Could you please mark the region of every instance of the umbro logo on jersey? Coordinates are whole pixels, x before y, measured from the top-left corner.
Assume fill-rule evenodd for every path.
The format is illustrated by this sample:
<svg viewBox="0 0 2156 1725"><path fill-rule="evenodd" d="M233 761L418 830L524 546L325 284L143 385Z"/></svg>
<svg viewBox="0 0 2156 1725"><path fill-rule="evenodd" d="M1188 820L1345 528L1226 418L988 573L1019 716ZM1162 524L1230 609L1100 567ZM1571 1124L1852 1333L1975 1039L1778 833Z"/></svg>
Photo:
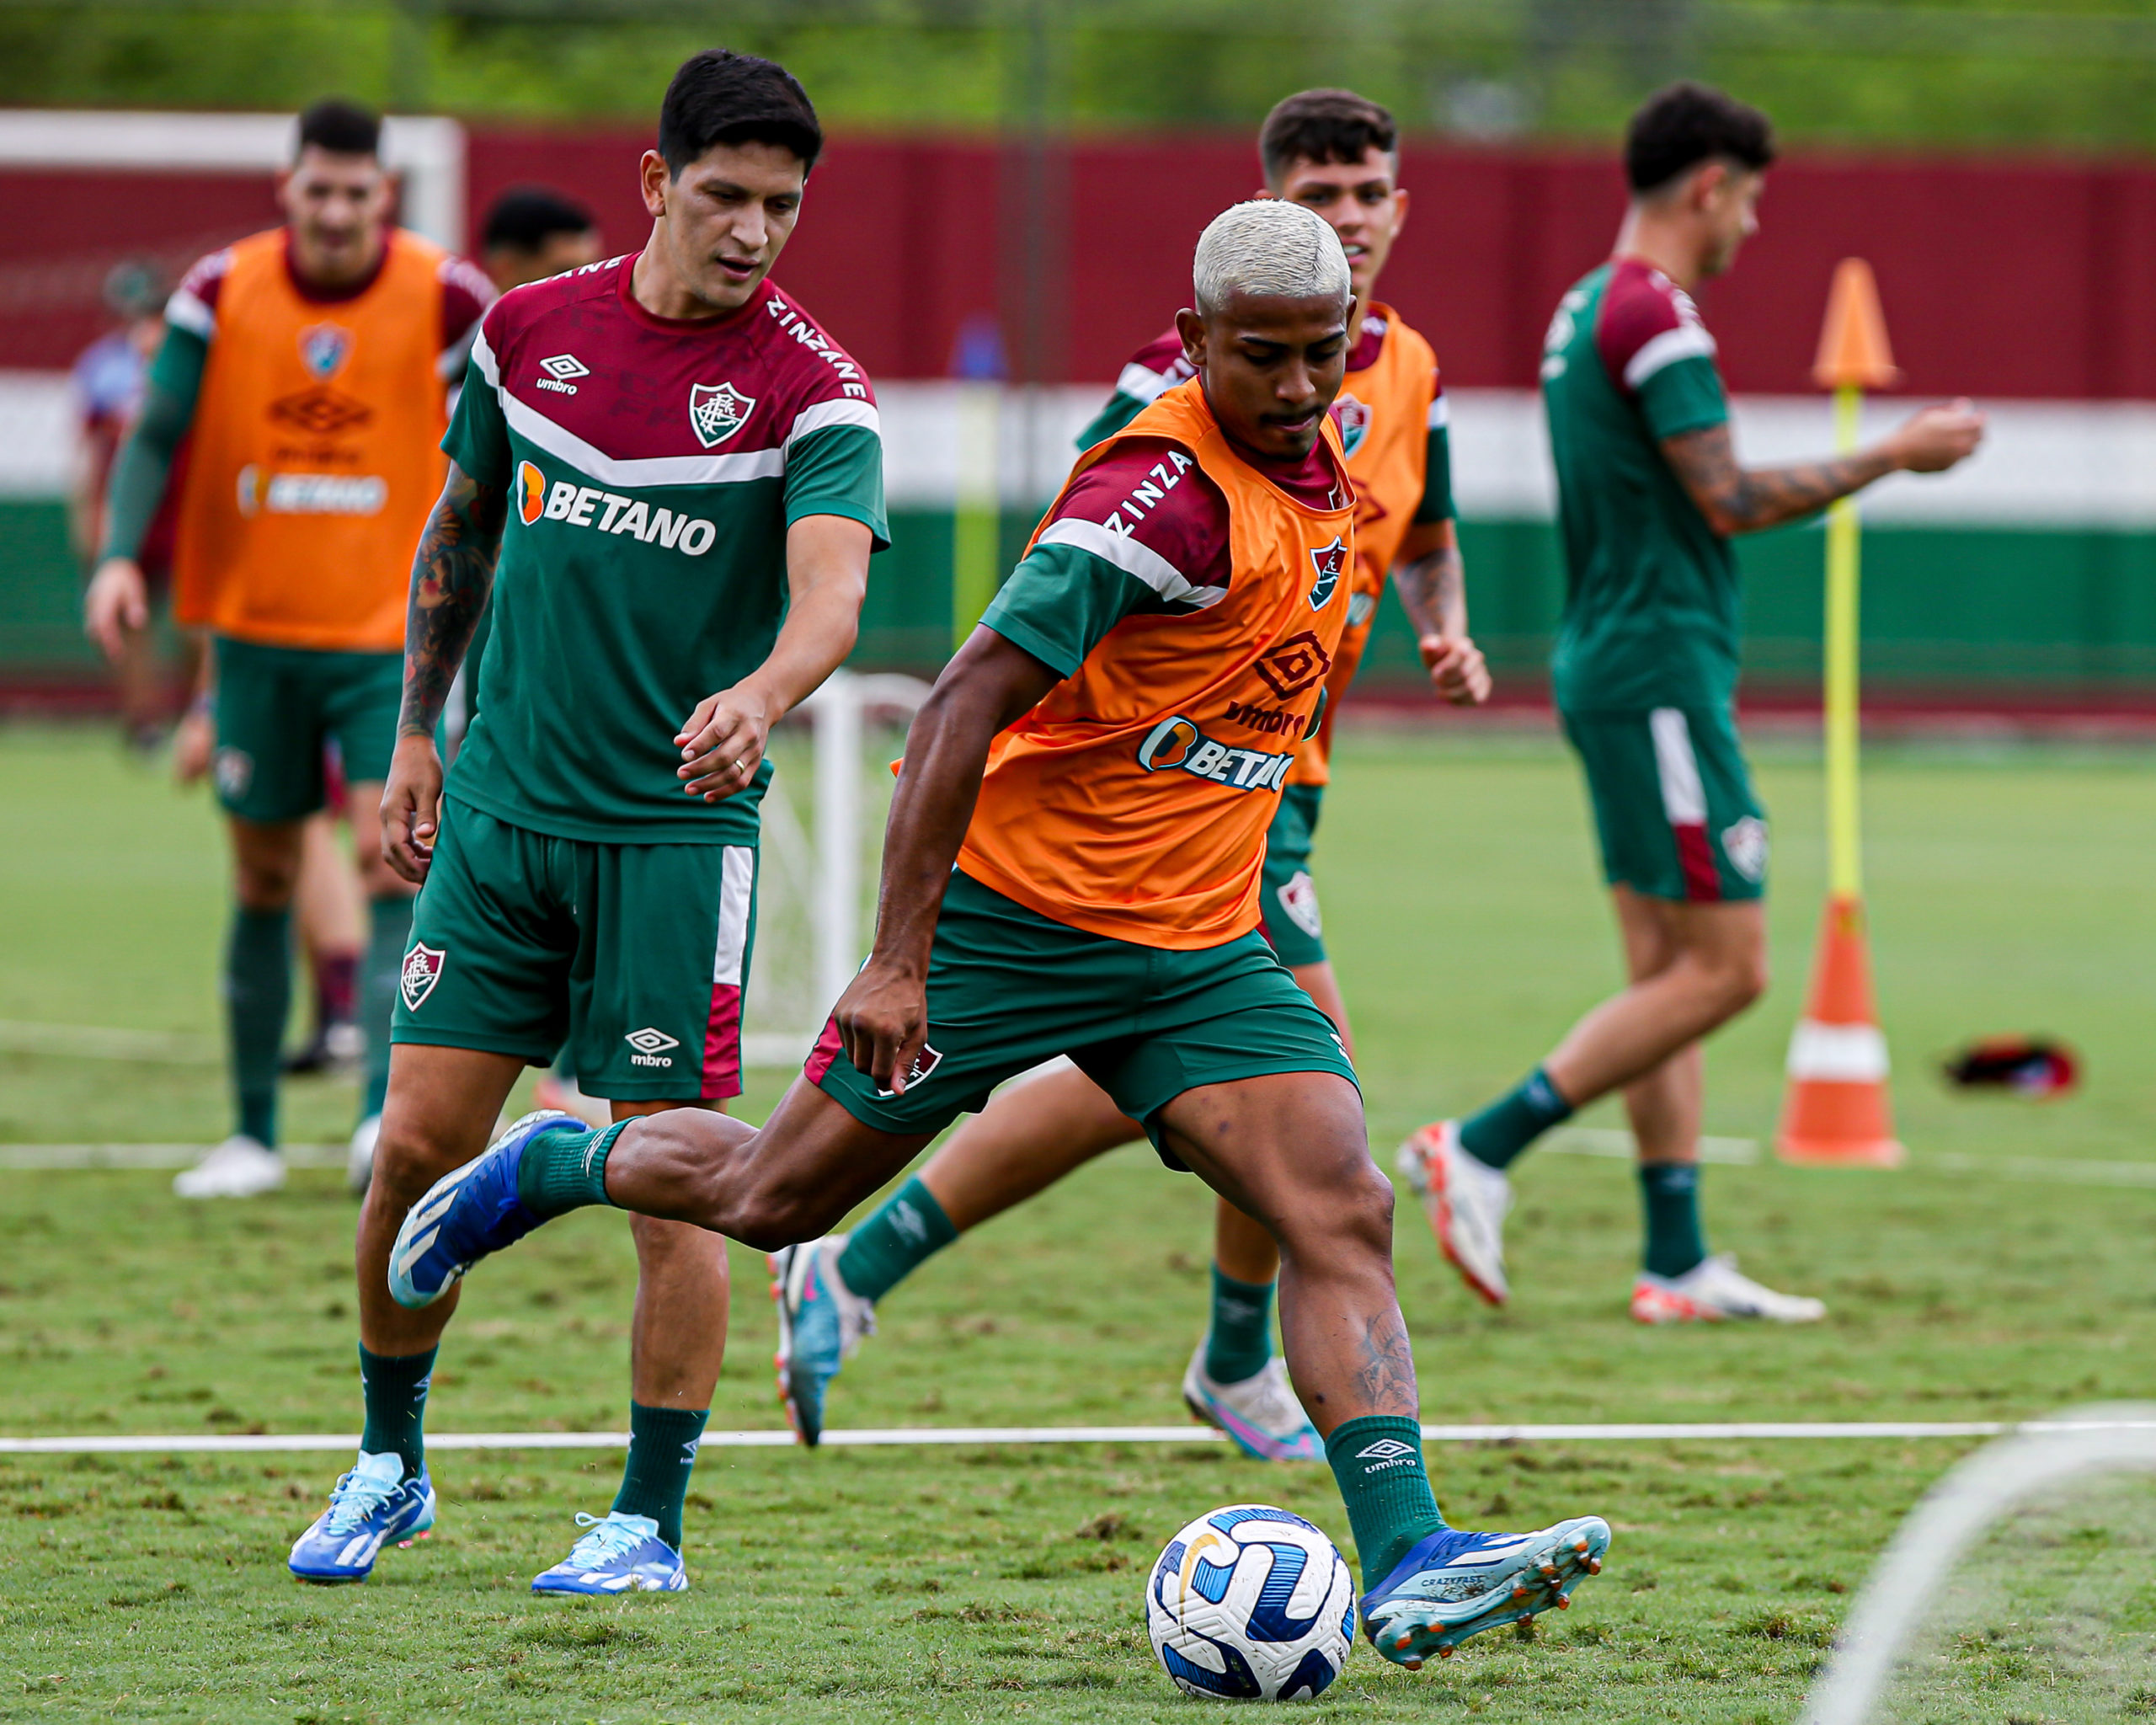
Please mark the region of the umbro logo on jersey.
<svg viewBox="0 0 2156 1725"><path fill-rule="evenodd" d="M630 536L643 544L655 544L693 557L704 555L716 541L717 527L712 521L680 515L664 507L653 509L646 501L565 479L549 483L542 472L529 460L518 463L515 502L520 521L528 527L545 520L610 534Z"/></svg>
<svg viewBox="0 0 2156 1725"><path fill-rule="evenodd" d="M408 1011L416 1012L438 984L446 963L446 952L419 943L406 954L400 976L400 992Z"/></svg>
<svg viewBox="0 0 2156 1725"><path fill-rule="evenodd" d="M578 393L574 380L591 375L590 368L571 354L561 354L540 360L539 366L547 376L536 381L536 387L541 389L573 395Z"/></svg>
<svg viewBox="0 0 2156 1725"><path fill-rule="evenodd" d="M1237 791L1278 790L1294 756L1293 752L1271 753L1222 744L1206 736L1193 722L1179 715L1163 719L1150 732L1138 750L1138 762L1146 772L1181 771Z"/></svg>
<svg viewBox="0 0 2156 1725"><path fill-rule="evenodd" d="M1332 596L1347 563L1347 551L1343 540L1337 536L1329 546L1309 553L1316 574L1309 595L1310 606L1314 611L1321 610Z"/></svg>
<svg viewBox="0 0 2156 1725"><path fill-rule="evenodd" d="M664 1052L680 1046L680 1040L650 1026L626 1034L624 1039L634 1051L630 1058L632 1065L670 1069L673 1063L671 1057Z"/></svg>
<svg viewBox="0 0 2156 1725"><path fill-rule="evenodd" d="M714 385L691 385L688 407L692 430L706 449L715 447L738 432L756 405L755 400L740 393L729 382Z"/></svg>
<svg viewBox="0 0 2156 1725"><path fill-rule="evenodd" d="M1253 669L1278 699L1289 700L1321 681L1331 670L1332 659L1314 632L1304 631L1280 642L1256 662Z"/></svg>

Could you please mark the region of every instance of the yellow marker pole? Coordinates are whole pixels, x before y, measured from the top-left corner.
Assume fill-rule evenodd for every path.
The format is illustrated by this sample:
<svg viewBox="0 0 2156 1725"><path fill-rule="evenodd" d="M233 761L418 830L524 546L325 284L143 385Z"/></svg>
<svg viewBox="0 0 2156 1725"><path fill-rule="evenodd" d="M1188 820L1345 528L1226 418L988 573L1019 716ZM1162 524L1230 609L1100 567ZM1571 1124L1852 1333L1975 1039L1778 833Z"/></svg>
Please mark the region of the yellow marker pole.
<svg viewBox="0 0 2156 1725"><path fill-rule="evenodd" d="M994 381L964 381L956 385L958 464L953 522L952 597L953 649L963 644L995 594L999 577L1001 510L999 454L1001 389Z"/></svg>
<svg viewBox="0 0 2156 1725"><path fill-rule="evenodd" d="M1824 724L1829 889L1807 1004L1793 1032L1786 1063L1788 1086L1774 1147L1783 1160L1804 1164L1893 1167L1905 1154L1893 1134L1887 1092L1888 1057L1874 1001L1861 891L1859 755L1860 517L1853 497L1832 505L1827 519ZM1833 392L1836 448L1845 454L1858 446L1863 392L1896 381L1876 289L1869 266L1854 259L1844 260L1835 273L1813 375L1819 386Z"/></svg>
<svg viewBox="0 0 2156 1725"><path fill-rule="evenodd" d="M1826 590L1824 632L1824 733L1829 894L1837 900L1861 900L1859 748L1859 686L1860 533L1857 499L1847 496L1831 505L1826 526ZM1858 447L1863 390L1854 382L1841 382L1834 390L1836 452L1847 454Z"/></svg>

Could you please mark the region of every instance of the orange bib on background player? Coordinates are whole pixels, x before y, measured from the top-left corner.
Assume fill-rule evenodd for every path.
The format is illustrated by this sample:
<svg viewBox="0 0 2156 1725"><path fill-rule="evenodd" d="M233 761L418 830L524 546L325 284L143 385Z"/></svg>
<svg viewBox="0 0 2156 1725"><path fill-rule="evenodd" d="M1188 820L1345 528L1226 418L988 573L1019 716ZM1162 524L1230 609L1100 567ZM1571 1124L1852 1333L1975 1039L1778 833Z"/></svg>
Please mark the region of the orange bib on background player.
<svg viewBox="0 0 2156 1725"><path fill-rule="evenodd" d="M318 649L393 652L401 649L414 551L446 474L446 386L440 374L444 251L409 232L392 231L379 275L348 301L307 300L290 279L283 229L253 236L231 247L194 422L175 544L176 616L182 623L259 644Z"/></svg>
<svg viewBox="0 0 2156 1725"><path fill-rule="evenodd" d="M1382 320L1385 334L1376 363L1364 371L1348 372L1331 411L1356 487L1355 569L1350 618L1327 682L1329 700L1319 730L1299 748L1289 782L1321 785L1329 782L1329 750L1334 716L1359 666L1394 563L1424 494L1431 410L1436 394L1436 358L1430 344L1386 305L1373 302L1365 320Z"/></svg>
<svg viewBox="0 0 2156 1725"><path fill-rule="evenodd" d="M1220 945L1257 927L1264 840L1299 737L1312 725L1348 621L1355 531L1353 503L1321 510L1298 503L1233 452L1193 380L1164 393L1116 435L1081 456L1071 478L1131 440L1167 438L1189 450L1229 504L1230 579L1225 592L1194 613L1130 615L1114 625L1075 673L995 739L958 866L977 881L1061 924L1140 945L1188 951ZM1338 472L1339 495L1353 498L1336 429L1326 422L1321 433Z"/></svg>

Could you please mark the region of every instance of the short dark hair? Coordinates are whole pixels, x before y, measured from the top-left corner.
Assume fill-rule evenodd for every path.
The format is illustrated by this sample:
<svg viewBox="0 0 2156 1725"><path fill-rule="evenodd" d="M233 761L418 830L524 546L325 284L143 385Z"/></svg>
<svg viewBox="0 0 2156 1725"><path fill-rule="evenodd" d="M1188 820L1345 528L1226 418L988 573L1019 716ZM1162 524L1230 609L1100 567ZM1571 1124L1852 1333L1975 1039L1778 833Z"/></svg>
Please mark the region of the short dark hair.
<svg viewBox="0 0 2156 1725"><path fill-rule="evenodd" d="M344 99L331 98L318 101L299 115L296 153L312 146L331 153L379 157L382 125L379 117L368 109Z"/></svg>
<svg viewBox="0 0 2156 1725"><path fill-rule="evenodd" d="M769 60L724 49L707 49L689 58L677 71L663 99L658 148L672 176L717 146L764 142L790 151L811 169L821 151L824 138L814 107L800 83L782 67Z"/></svg>
<svg viewBox="0 0 2156 1725"><path fill-rule="evenodd" d="M591 214L580 206L550 189L532 184L511 188L495 200L486 214L481 231L482 250L507 247L529 253L536 253L548 238L558 234L581 234L591 231L595 224Z"/></svg>
<svg viewBox="0 0 2156 1725"><path fill-rule="evenodd" d="M1673 83L1652 94L1632 117L1625 133L1625 164L1629 185L1636 195L1652 192L1704 162L1726 158L1751 171L1764 170L1776 158L1771 126L1764 114L1716 88L1688 81Z"/></svg>
<svg viewBox="0 0 2156 1725"><path fill-rule="evenodd" d="M1349 90L1317 88L1288 96L1270 111L1260 131L1259 150L1267 183L1278 184L1289 166L1297 162L1352 164L1361 161L1373 147L1390 155L1396 150L1397 127L1388 109Z"/></svg>

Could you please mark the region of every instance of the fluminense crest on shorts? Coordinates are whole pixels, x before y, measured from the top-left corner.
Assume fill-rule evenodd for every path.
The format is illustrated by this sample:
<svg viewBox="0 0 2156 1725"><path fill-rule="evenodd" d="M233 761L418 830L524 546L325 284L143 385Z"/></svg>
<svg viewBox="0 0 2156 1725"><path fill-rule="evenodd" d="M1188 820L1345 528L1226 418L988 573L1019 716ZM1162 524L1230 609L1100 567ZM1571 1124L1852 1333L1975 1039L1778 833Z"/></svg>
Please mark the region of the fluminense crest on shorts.
<svg viewBox="0 0 2156 1725"><path fill-rule="evenodd" d="M400 992L408 1010L416 1012L439 981L446 959L446 952L419 943L406 954L400 977Z"/></svg>
<svg viewBox="0 0 2156 1725"><path fill-rule="evenodd" d="M715 385L696 384L691 387L689 409L691 428L702 445L708 450L727 441L739 430L755 406L755 400L739 392L729 382Z"/></svg>

